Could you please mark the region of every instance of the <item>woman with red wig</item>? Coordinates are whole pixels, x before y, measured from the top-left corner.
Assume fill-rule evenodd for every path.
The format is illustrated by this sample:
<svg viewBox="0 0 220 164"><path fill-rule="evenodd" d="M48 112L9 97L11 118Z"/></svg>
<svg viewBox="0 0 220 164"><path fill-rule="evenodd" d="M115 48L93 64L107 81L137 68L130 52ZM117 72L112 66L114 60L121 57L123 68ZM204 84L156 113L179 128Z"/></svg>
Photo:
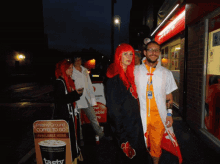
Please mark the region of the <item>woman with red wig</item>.
<svg viewBox="0 0 220 164"><path fill-rule="evenodd" d="M69 125L70 137L71 147L72 157L72 161L73 161L79 156L80 152L79 148L77 144L76 128L75 128L77 124L77 120L75 116L75 112L73 110L75 105L75 101L79 100L81 95L82 95L82 90L78 89L79 90L75 90L75 87L74 82L71 77L72 76L73 68L73 64L67 60L63 60L59 62L56 65L55 73L56 79L54 87L54 94L55 108L53 116L54 119L61 119L66 121Z"/></svg>
<svg viewBox="0 0 220 164"><path fill-rule="evenodd" d="M116 48L116 50L114 58L114 62L109 67L107 71L107 76L108 78L106 86L106 95L108 114L108 123L110 124L114 139L117 149L116 162L119 163L147 163L147 151L145 146L143 130L138 101L137 96L136 88L134 80L134 76L135 54L134 49L129 44L123 43Z"/></svg>

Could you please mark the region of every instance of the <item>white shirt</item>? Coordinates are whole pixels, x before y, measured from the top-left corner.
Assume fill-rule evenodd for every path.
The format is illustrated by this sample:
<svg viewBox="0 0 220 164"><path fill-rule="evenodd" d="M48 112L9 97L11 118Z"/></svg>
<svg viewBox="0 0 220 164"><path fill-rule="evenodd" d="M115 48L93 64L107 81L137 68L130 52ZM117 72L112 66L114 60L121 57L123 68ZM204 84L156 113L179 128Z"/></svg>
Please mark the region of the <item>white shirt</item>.
<svg viewBox="0 0 220 164"><path fill-rule="evenodd" d="M92 107L93 106L97 105L94 93L94 91L90 77L88 73L88 71L85 67L81 66L81 68L82 72L78 71L73 65L73 71L72 78L75 82L75 85L76 89L83 88L84 88L82 96L81 95L80 100L76 101L76 108L79 109L84 108L88 108L88 104L89 103ZM88 101L88 103L86 102Z"/></svg>

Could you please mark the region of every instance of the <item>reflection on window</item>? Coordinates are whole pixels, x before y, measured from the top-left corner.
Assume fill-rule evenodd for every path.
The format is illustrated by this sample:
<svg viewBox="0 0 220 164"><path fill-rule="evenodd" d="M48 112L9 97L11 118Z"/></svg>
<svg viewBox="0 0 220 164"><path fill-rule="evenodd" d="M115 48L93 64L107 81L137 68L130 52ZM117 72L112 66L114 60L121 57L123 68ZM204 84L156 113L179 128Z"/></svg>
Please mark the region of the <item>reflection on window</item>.
<svg viewBox="0 0 220 164"><path fill-rule="evenodd" d="M179 70L180 68L179 60L180 48L180 44L177 45L172 47L171 48L171 65L170 70Z"/></svg>
<svg viewBox="0 0 220 164"><path fill-rule="evenodd" d="M161 59L162 66L163 66L170 70L180 70L179 58L180 50L181 46L180 48L180 44L176 45L172 47L169 48L171 48L170 53L168 51L168 47L163 48L162 51L161 57L162 61Z"/></svg>
<svg viewBox="0 0 220 164"><path fill-rule="evenodd" d="M209 22L209 31L208 54L207 61L208 61L207 65L206 84L206 91L204 112L205 117L204 120L205 128L212 134L217 138L220 139L220 27L220 20L220 15L218 15L208 20L210 21Z"/></svg>
<svg viewBox="0 0 220 164"><path fill-rule="evenodd" d="M180 51L181 47L180 44L178 44L174 46L167 46L162 48L161 55L161 60L162 66L163 66L172 71L175 81L178 87L179 88L180 72L180 68L179 59ZM177 89L171 94L173 94L173 98L174 102L178 107L179 105L179 89Z"/></svg>
<svg viewBox="0 0 220 164"><path fill-rule="evenodd" d="M166 47L162 49L162 58L161 56L162 62L161 60L162 66L163 66L167 68L168 70L169 68L169 64L168 51L168 47Z"/></svg>

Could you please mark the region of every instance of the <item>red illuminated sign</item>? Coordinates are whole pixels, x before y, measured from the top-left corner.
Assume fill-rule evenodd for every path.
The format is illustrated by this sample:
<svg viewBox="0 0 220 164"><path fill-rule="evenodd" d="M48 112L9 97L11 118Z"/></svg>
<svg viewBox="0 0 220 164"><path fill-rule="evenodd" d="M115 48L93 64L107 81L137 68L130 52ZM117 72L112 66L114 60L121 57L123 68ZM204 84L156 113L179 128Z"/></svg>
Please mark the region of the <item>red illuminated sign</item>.
<svg viewBox="0 0 220 164"><path fill-rule="evenodd" d="M159 43L160 44L164 42L177 34L185 29L185 7L182 9L181 10L178 15L176 15L174 19L155 35L155 41Z"/></svg>
<svg viewBox="0 0 220 164"><path fill-rule="evenodd" d="M87 69L95 69L96 60L94 59L90 59L92 60L88 60L84 65Z"/></svg>
<svg viewBox="0 0 220 164"><path fill-rule="evenodd" d="M97 102L97 105L92 108L94 109L97 119L97 121L100 123L106 123L107 121L107 107L103 104L99 102ZM81 110L81 124L91 123L90 122L90 121L83 110Z"/></svg>

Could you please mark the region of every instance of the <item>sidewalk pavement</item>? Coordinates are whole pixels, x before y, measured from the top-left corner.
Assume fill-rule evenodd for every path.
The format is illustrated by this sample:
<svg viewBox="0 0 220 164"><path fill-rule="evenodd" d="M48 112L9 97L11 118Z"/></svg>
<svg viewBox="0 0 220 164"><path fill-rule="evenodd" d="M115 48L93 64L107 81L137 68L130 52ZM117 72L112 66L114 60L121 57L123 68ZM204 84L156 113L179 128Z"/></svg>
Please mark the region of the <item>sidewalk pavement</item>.
<svg viewBox="0 0 220 164"><path fill-rule="evenodd" d="M199 135L194 132L194 130L191 130L189 126L184 122L178 113L174 110L174 122L173 126L174 130L178 143L179 144L183 160L183 163L181 164L215 164L219 163L218 158L219 154L213 149L207 145L207 143L203 141Z"/></svg>
<svg viewBox="0 0 220 164"><path fill-rule="evenodd" d="M212 149L204 142L203 142L197 134L187 126L187 124L183 121L181 117L178 113L174 111L174 117L173 115L174 122L173 126L174 130L181 152L183 160L183 164L219 164L219 154ZM84 158L84 162L78 162L81 164L91 164L91 161L94 161L94 164L114 164L114 154L114 150L113 143L106 141L104 143L100 143L100 145L95 145L95 140L93 147L90 143L90 146L87 140L87 144L85 141L85 145L82 149L82 151ZM164 151L161 157L161 160L159 164L178 164L178 158L168 152Z"/></svg>
<svg viewBox="0 0 220 164"><path fill-rule="evenodd" d="M181 152L183 159L183 164L215 164L219 163L219 154L207 145L207 143L202 140L194 131L190 129L187 125L182 119L180 115L174 109L174 113L173 117L174 121L173 127ZM97 145L95 141L95 135L90 124L86 124L88 125L83 125L84 141L85 145L81 148L84 161L82 162L77 162L80 164L115 164L115 149L113 145L113 141L104 141ZM29 145L29 149L26 153L20 160L21 164L36 164L35 148L32 146L34 145L33 140L34 138L30 139L30 137L26 137L27 141L23 142ZM160 164L176 164L177 158L164 150L161 159ZM38 88L34 94L27 92L25 96L31 96L35 97L36 93L39 92L39 94L48 93L53 89L51 87L47 88L49 90L43 90L44 86L42 84L42 88ZM100 125L104 126L105 131L109 131L108 130L105 123ZM35 85L34 83L22 84L26 86L28 85L32 86ZM26 145L18 145L17 149L23 147ZM41 100L45 99L44 95ZM17 152L20 150L12 150ZM29 135L33 135L30 132ZM23 137L26 134L22 134ZM34 101L34 99L31 100Z"/></svg>
<svg viewBox="0 0 220 164"><path fill-rule="evenodd" d="M212 149L196 135L194 131L192 131L182 119L178 113L174 111L174 125L173 123L174 130L181 152L183 159L183 164L219 164L219 154ZM96 144L95 139L95 135L90 124L83 125L84 146L81 147L82 154L84 159L82 162L78 161L78 164L114 164L116 159L115 158L116 153L113 141L103 141L98 145ZM161 158L160 164L178 164L178 158L168 152L163 151ZM36 164L36 159L35 154L34 151L28 160L23 164ZM103 126L105 131L108 131L108 128L106 124L101 123L100 125ZM150 161L148 164L152 164Z"/></svg>

